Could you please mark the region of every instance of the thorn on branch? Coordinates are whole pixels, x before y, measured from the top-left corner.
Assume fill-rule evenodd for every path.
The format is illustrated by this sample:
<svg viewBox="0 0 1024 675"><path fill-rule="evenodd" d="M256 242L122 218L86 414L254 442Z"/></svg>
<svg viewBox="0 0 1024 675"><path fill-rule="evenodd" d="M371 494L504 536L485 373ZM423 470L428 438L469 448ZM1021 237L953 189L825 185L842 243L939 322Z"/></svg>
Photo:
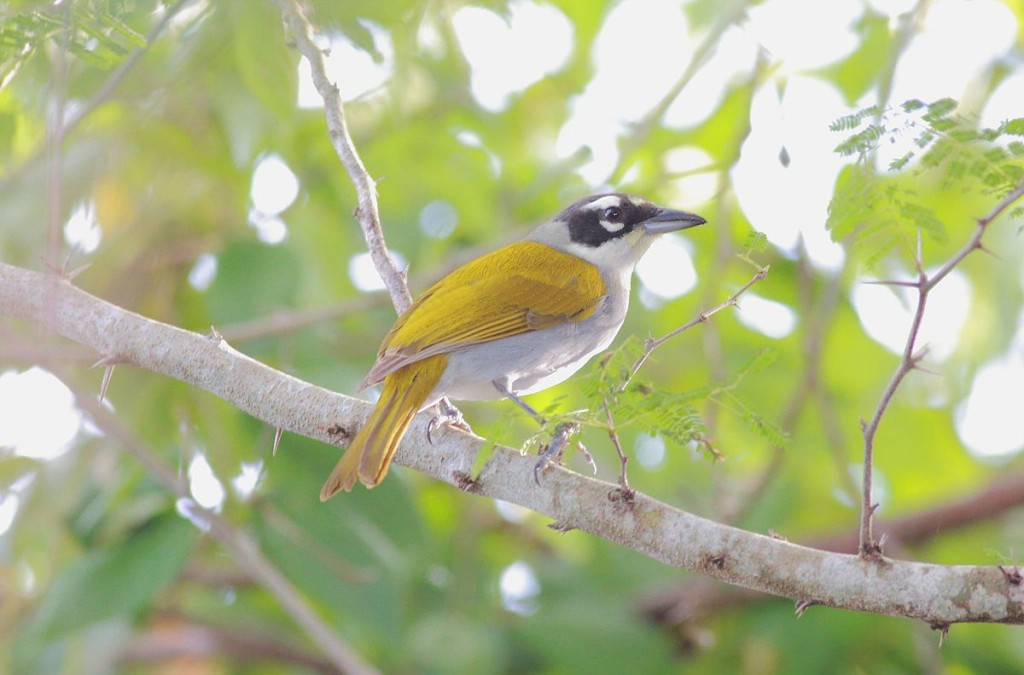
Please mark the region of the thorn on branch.
<svg viewBox="0 0 1024 675"><path fill-rule="evenodd" d="M926 357L930 350L929 345L925 344L918 351L911 355L910 360L910 367L917 370L919 362L923 360Z"/></svg>
<svg viewBox="0 0 1024 675"><path fill-rule="evenodd" d="M272 451L272 456L277 456L280 445L281 440L283 436L284 431L283 427L277 427L275 430L275 434L273 442Z"/></svg>
<svg viewBox="0 0 1024 675"><path fill-rule="evenodd" d="M944 644L948 636L951 624L947 622L934 622L929 625L934 630L939 631L939 647L941 648Z"/></svg>
<svg viewBox="0 0 1024 675"><path fill-rule="evenodd" d="M110 363L105 369L101 384L101 388L99 393L98 400L101 404L105 399L106 393L108 389L112 376L115 367L114 363ZM105 360L97 361L97 365Z"/></svg>
<svg viewBox="0 0 1024 675"><path fill-rule="evenodd" d="M999 261L1005 260L1004 258L987 247L979 240L976 244L974 248L990 256Z"/></svg>
<svg viewBox="0 0 1024 675"><path fill-rule="evenodd" d="M797 618L801 618L806 611L808 609L818 603L811 600L798 600L795 604L795 614Z"/></svg>
<svg viewBox="0 0 1024 675"><path fill-rule="evenodd" d="M72 281L78 276L92 266L92 263L85 263L75 268L65 272L64 276L68 281Z"/></svg>
<svg viewBox="0 0 1024 675"><path fill-rule="evenodd" d="M1019 566L1009 566L999 565L998 568L1002 573L1010 585L1015 586L1021 586L1024 582L1024 574Z"/></svg>

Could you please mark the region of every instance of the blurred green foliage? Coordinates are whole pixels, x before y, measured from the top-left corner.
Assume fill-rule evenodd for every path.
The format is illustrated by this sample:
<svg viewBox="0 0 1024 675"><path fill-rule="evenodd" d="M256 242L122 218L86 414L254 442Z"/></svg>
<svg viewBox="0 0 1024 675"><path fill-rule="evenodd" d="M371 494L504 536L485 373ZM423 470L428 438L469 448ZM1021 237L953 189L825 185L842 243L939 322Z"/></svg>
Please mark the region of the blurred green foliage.
<svg viewBox="0 0 1024 675"><path fill-rule="evenodd" d="M355 193L330 144L321 110L296 107L299 59L271 2L18 1L0 9L0 260L25 266L90 263L75 282L97 296L162 321L200 332L282 315L288 324L234 343L244 353L317 384L348 393L356 388L393 316L384 298L362 303L348 266L365 248L354 219ZM619 467L595 402L612 396L623 445L630 455L654 433L665 444L662 459L630 462L634 487L704 516L807 543L855 528L861 419L870 416L898 358L865 334L850 299L866 271L909 278L918 234L924 234L928 267L948 259L1022 172L1019 119L991 131L942 103L902 106L917 122L919 157L876 168L871 153L893 130L886 106L836 120L838 151L852 158L836 184L828 226L847 251L842 270L819 269L802 250L780 251L756 230L730 188L730 172L748 135L755 89L786 84L764 61L733 83L714 113L690 129L635 123L622 129L615 187L671 203L666 155L685 145L701 148L711 161L697 171L717 185L713 202L674 204L707 216L711 225L692 231L698 290L650 309L635 301L613 357L533 400L538 409L589 410L595 424L583 434L605 477L613 480ZM555 534L540 515L511 511L398 467L381 487L319 503L316 494L338 451L293 435L271 456L273 431L209 395L153 374L119 367L107 395L118 415L170 466L185 474L192 457L202 453L226 489L223 517L250 535L341 638L385 672L988 673L1024 670L1020 627L957 626L940 653L936 633L909 621L814 608L797 622L790 602L768 599L719 608L698 606L694 618L658 624L640 611L645 601L696 579L617 546L577 532ZM83 431L64 455L45 463L0 448L0 495L18 488L19 507L11 529L0 539L0 660L9 672L155 672L160 664L125 657L149 637L191 625L215 637L234 632L320 659L310 640L214 539L176 514L174 500L114 441ZM567 63L493 112L478 105L450 18L463 1L306 2L320 31L341 34L379 63L385 59L369 26L390 34L393 70L385 85L345 106L355 143L376 180L388 243L407 260L414 293L456 263L511 239L593 189L577 172L587 152L558 160L552 147L593 72L590 50L614 2L556 2L573 26L575 42ZM969 324L940 378L914 373L891 405L877 441L877 477L883 518L932 509L975 492L1000 475L1024 473L1021 457L982 462L966 452L953 425L977 367L1008 349L1021 317L1020 242L1007 217L985 239L1000 258L970 257L961 268L972 284ZM772 269L754 291L793 310L797 329L776 340L746 326L728 309L659 348L624 393L611 395L647 335L661 336L729 297L764 264ZM1018 507L905 548L893 543L892 555L947 563L994 564L1019 560L1024 515ZM865 5L857 50L819 73L852 102L885 84L904 44L894 26ZM3 324L0 370L39 364L82 386L98 389L101 375L88 356L23 325ZM252 170L269 154L279 155L299 179L299 196L282 214L287 236L269 244L250 223ZM232 642L217 653L196 654L209 672L314 671L317 666L295 658L252 658ZM465 405L476 432L516 444L535 430L510 404ZM66 250L58 228L80 204L93 204L103 242L89 254ZM742 15L744 6L701 0L681 4L697 35ZM419 226L424 207L441 199L458 215L450 236L433 238ZM53 118L90 106L56 156L46 148ZM501 587L516 562L530 569L537 586L513 603ZM260 480L252 495L234 488L231 479L260 462ZM218 263L208 286L188 280L204 254ZM110 92L103 88L140 47L145 50ZM335 318L306 323L302 312L335 306ZM982 102L1000 77L997 63L975 98ZM38 343L44 356L14 356L13 346ZM419 35L431 25L439 46L425 50ZM505 1L472 2L508 17ZM172 17L151 43L145 37L170 13Z"/></svg>

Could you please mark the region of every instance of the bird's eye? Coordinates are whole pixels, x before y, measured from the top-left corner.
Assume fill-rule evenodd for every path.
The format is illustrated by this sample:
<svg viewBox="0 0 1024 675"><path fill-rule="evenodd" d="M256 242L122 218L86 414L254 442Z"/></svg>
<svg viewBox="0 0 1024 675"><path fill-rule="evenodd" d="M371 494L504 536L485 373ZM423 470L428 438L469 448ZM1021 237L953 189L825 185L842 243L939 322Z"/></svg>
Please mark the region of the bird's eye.
<svg viewBox="0 0 1024 675"><path fill-rule="evenodd" d="M622 215L621 209L617 207L610 207L605 210L604 215L604 219L612 222L619 221Z"/></svg>

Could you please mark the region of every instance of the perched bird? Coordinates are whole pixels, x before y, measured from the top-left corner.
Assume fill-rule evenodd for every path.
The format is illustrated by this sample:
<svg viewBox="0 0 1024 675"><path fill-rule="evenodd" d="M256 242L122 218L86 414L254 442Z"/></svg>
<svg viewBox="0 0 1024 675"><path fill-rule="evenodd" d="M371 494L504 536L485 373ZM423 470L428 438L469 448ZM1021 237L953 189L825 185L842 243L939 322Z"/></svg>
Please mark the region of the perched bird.
<svg viewBox="0 0 1024 675"><path fill-rule="evenodd" d="M342 490L350 490L358 480L371 489L384 479L395 451L416 413L438 403L444 397L460 400L512 399L529 411L519 397L545 389L566 380L597 353L607 348L625 321L633 269L658 235L699 225L707 221L694 214L663 208L639 197L616 193L591 196L576 202L522 240L499 249L462 266L435 283L399 317L382 342L375 364L362 382L360 390L383 381L383 391L366 425L359 431L321 489L321 501Z"/></svg>

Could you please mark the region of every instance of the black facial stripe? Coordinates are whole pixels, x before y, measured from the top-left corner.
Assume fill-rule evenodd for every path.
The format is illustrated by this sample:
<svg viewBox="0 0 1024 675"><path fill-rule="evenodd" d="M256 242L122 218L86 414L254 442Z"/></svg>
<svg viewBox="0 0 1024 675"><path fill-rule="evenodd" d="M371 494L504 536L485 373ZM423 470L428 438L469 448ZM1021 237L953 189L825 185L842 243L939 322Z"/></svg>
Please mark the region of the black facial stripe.
<svg viewBox="0 0 1024 675"><path fill-rule="evenodd" d="M592 202L611 195L605 194L595 195L581 200L567 207L556 219L567 223L571 240L575 242L596 248L608 241L626 235L634 229L635 225L655 215L658 211L657 207L645 202L635 203L627 194L615 193L619 198L618 207L622 213L617 222L623 224L620 230L610 231L600 223L605 217L606 208L592 208Z"/></svg>

